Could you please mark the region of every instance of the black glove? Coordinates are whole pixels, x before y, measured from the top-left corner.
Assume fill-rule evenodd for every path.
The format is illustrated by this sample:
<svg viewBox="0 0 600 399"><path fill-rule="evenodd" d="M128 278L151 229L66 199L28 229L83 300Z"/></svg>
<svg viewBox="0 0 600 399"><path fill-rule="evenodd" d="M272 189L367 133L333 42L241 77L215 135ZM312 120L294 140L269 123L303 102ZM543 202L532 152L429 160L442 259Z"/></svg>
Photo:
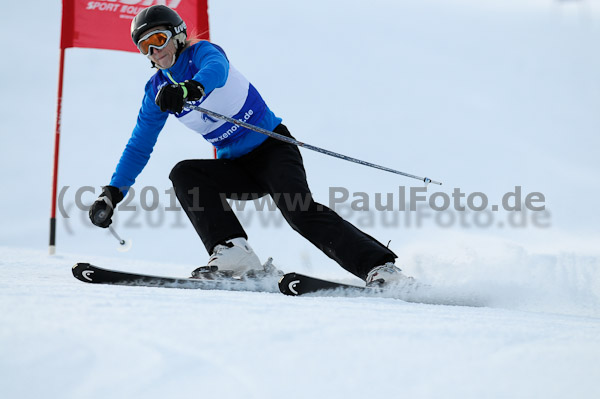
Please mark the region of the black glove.
<svg viewBox="0 0 600 399"><path fill-rule="evenodd" d="M159 106L162 112L169 111L176 113L180 113L183 109L184 101L195 101L201 99L204 95L204 87L200 83L193 80L187 80L181 83L163 86L159 91L155 99L155 103Z"/></svg>
<svg viewBox="0 0 600 399"><path fill-rule="evenodd" d="M89 210L89 217L93 224L99 227L106 228L112 223L111 217L113 216L114 208L124 197L119 189L113 186L104 186L101 194L98 198L92 205Z"/></svg>

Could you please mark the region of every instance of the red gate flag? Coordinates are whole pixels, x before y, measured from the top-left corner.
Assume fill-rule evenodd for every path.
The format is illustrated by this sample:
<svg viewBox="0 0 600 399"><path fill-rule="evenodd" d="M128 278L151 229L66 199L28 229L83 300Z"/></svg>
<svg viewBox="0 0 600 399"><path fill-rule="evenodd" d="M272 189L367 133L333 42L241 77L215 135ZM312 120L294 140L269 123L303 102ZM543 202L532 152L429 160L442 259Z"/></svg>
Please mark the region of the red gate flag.
<svg viewBox="0 0 600 399"><path fill-rule="evenodd" d="M106 0L100 1L78 0L63 0L62 22L61 49L72 47L108 49L137 52L138 50L131 40L130 27L132 19L142 10L153 5L165 5L175 10L187 24L188 37L193 36L203 39L209 39L209 31L207 6L207 0Z"/></svg>

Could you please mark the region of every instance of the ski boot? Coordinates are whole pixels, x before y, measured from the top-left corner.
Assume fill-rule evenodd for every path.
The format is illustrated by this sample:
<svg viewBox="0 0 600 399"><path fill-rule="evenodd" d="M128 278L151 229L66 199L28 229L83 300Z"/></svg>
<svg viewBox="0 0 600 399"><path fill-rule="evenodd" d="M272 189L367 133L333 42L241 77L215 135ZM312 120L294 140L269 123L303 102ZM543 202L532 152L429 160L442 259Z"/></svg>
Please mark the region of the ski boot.
<svg viewBox="0 0 600 399"><path fill-rule="evenodd" d="M279 271L273 266L271 257L264 265L261 265L260 260L249 245L245 238L239 237L227 241L214 247L212 253L206 266L199 267L192 272L192 278L198 278L211 279L228 277L237 279L252 278L260 278L263 276L278 274Z"/></svg>
<svg viewBox="0 0 600 399"><path fill-rule="evenodd" d="M386 288L394 286L401 286L414 283L414 279L403 274L401 269L396 266L391 261L382 265L374 267L368 274L366 280L366 285L370 287L379 287Z"/></svg>

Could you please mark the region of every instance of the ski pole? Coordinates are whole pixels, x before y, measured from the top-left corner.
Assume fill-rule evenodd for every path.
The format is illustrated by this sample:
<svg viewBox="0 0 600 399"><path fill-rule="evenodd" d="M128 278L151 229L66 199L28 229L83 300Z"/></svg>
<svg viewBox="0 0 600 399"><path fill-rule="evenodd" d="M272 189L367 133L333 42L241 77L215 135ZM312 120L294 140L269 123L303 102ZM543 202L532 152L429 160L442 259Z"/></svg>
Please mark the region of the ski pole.
<svg viewBox="0 0 600 399"><path fill-rule="evenodd" d="M126 243L126 241L120 238L120 237L116 232L112 226L109 226L108 228L112 235L118 240L120 245L124 246Z"/></svg>
<svg viewBox="0 0 600 399"><path fill-rule="evenodd" d="M114 226L109 226L108 228L111 234L118 240L120 245L124 246L126 243L126 241L120 238L120 237L116 232L113 227ZM100 210L95 217L95 221L103 221L106 215L107 211L105 210Z"/></svg>
<svg viewBox="0 0 600 399"><path fill-rule="evenodd" d="M113 236L119 241L119 245L116 249L120 252L127 252L132 246L132 239L126 240L122 239L117 233L113 227L114 226L108 226L108 229ZM99 222L104 220L106 216L106 210L100 210L95 216L95 222Z"/></svg>
<svg viewBox="0 0 600 399"><path fill-rule="evenodd" d="M209 110L195 105L191 103L187 102L184 107L190 109L196 110L205 114L246 128L266 135L275 139L279 140L301 147L334 157L366 166L397 174L407 177L423 181L427 184L431 183L439 185L443 183L432 180L426 177L422 177L403 172L361 160L331 151L305 143L296 140L262 128Z"/></svg>
<svg viewBox="0 0 600 399"><path fill-rule="evenodd" d="M120 237L112 226L109 226L108 228L110 232L119 242L119 246L117 247L117 251L122 252L126 252L130 250L132 246L132 241L131 239L125 240Z"/></svg>

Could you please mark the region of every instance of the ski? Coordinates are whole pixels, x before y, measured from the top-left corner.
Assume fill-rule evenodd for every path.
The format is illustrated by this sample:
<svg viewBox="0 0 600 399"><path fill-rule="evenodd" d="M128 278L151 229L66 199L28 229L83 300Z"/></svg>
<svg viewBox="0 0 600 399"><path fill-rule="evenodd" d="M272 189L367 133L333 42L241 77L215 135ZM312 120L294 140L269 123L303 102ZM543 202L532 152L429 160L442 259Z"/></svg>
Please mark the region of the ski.
<svg viewBox="0 0 600 399"><path fill-rule="evenodd" d="M427 304L465 306L486 306L485 298L479 298L470 294L462 295L452 291L446 292L438 290L432 290L433 287L416 283L393 288L358 286L307 276L299 273L288 273L284 275L273 267L269 261L264 265L265 271L253 271L242 278L234 278L229 273L219 271L209 268L201 268L200 278L168 277L127 272L102 268L88 263L78 263L73 266L72 271L74 277L83 282L91 284L101 284L129 286L210 290L218 290L235 291L281 293L293 296L307 295L331 297L368 297L398 299L407 302L413 302Z"/></svg>
<svg viewBox="0 0 600 399"><path fill-rule="evenodd" d="M298 273L286 273L279 281L279 289L282 294L293 296L309 295L323 297L364 297L397 299L406 302L436 305L463 306L476 307L487 306L487 301L485 297L466 292L462 293L451 289L436 288L429 285L420 283L412 280L406 284L391 287L379 286L374 287L358 286L312 277Z"/></svg>
<svg viewBox="0 0 600 399"><path fill-rule="evenodd" d="M356 286L312 277L297 273L287 273L279 280L279 289L281 293L292 296L296 296L314 293L333 296L334 295L376 295L382 293L383 289L375 287Z"/></svg>
<svg viewBox="0 0 600 399"><path fill-rule="evenodd" d="M208 272L203 274L204 278L189 278L167 277L133 273L107 269L92 265L88 263L78 263L73 266L72 271L74 277L83 282L93 284L101 284L169 288L215 290L244 291L271 292L277 292L277 281L280 276L275 274L258 278L250 278L240 279L228 276L218 272L212 273Z"/></svg>

